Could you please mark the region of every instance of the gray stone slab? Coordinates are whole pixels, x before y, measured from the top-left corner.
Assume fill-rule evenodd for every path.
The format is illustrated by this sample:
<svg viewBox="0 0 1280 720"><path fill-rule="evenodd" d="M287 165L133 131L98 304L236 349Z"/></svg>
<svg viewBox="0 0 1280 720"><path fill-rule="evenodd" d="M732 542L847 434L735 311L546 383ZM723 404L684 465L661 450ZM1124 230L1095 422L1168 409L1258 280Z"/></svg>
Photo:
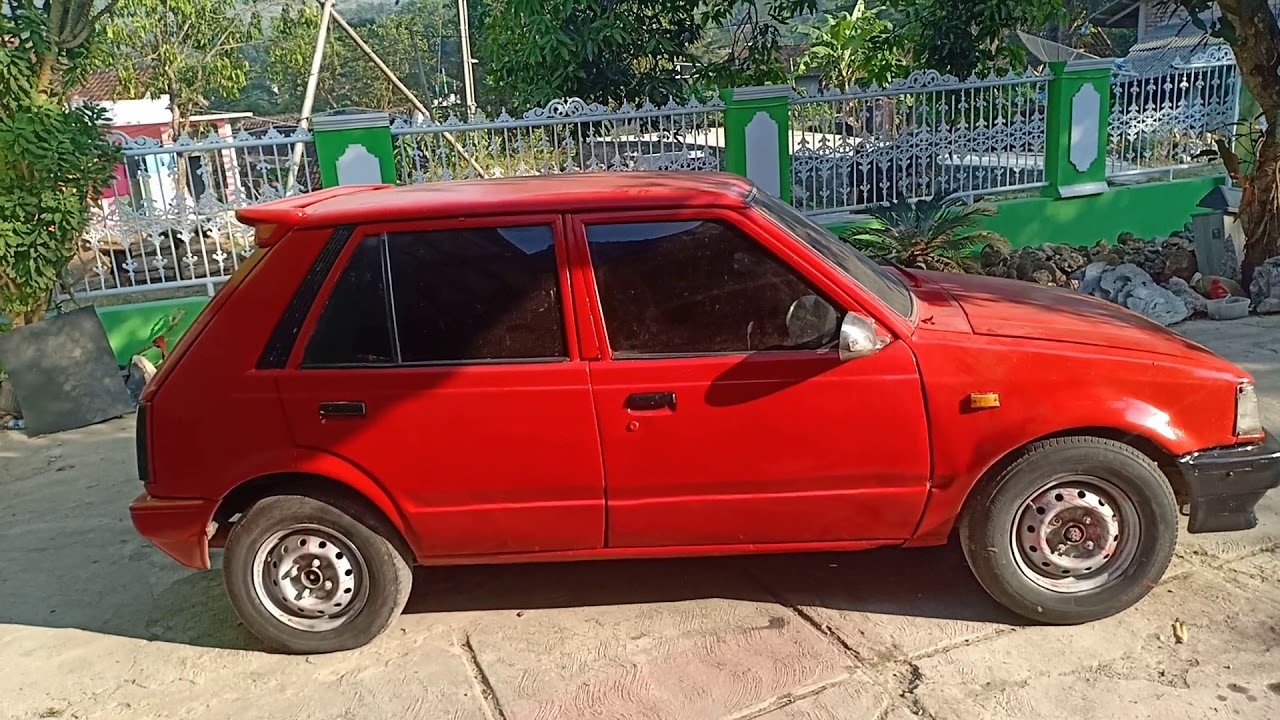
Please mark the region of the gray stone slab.
<svg viewBox="0 0 1280 720"><path fill-rule="evenodd" d="M35 324L0 334L0 364L9 376L20 401L29 437L82 427L124 415L134 410L104 329L94 309L87 307L54 316Z"/></svg>

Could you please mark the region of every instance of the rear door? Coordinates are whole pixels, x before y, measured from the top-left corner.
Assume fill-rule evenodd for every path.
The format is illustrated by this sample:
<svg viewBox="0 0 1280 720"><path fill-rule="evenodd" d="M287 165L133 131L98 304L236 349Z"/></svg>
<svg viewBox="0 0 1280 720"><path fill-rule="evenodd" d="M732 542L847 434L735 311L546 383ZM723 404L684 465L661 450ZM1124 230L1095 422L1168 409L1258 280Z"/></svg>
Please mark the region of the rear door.
<svg viewBox="0 0 1280 720"><path fill-rule="evenodd" d="M870 356L844 362L826 342L797 342L789 337L787 318L793 304L803 299L832 306L830 340L844 311L859 311L849 290L802 272L780 254L788 248L772 238L777 229L746 213L684 208L667 212L578 216L575 220L575 252L592 270L583 281L604 346L590 369L606 467L609 547L721 545L903 539L911 534L923 510L929 476L929 445L922 391L914 356L905 343L897 339Z"/></svg>
<svg viewBox="0 0 1280 720"><path fill-rule="evenodd" d="M358 227L318 297L279 385L296 443L311 452L331 454L361 470L388 491L401 508L423 554L436 556L601 548L605 534L602 465L586 365L578 356L570 313L562 220L557 216L507 217Z"/></svg>

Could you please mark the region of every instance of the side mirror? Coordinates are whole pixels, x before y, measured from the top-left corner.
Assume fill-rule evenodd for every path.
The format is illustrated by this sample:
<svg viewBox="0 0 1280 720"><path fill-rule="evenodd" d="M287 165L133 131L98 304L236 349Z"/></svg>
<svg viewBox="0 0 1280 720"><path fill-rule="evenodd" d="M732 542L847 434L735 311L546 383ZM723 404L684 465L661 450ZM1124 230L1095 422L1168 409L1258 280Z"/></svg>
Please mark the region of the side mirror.
<svg viewBox="0 0 1280 720"><path fill-rule="evenodd" d="M865 317L853 313L849 313L844 316L840 326L838 345L840 360L845 361L872 355L886 345L887 341L877 335L873 322Z"/></svg>

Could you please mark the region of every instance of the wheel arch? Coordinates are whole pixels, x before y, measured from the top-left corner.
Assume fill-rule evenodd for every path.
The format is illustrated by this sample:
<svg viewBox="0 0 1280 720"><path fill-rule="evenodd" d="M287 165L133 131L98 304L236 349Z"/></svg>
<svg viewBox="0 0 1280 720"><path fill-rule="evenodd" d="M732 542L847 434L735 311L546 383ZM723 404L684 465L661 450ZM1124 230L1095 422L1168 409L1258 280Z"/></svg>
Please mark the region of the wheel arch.
<svg viewBox="0 0 1280 720"><path fill-rule="evenodd" d="M967 490L960 514L967 512L971 501L979 487L986 483L991 482L1007 469L1024 449L1036 443L1048 440L1064 438L1093 438L1113 441L1133 448L1156 463L1180 503L1187 497L1188 491L1185 480L1177 469L1175 456L1155 441L1141 434L1106 426L1084 426L1055 431L1032 439L1009 450L983 471Z"/></svg>
<svg viewBox="0 0 1280 720"><path fill-rule="evenodd" d="M371 516L381 521L382 527L373 529L384 534L411 565L415 560L416 554L399 511L381 489L371 483L366 487L358 488L346 482L316 473L297 471L286 471L261 475L240 483L222 497L212 517L219 527L210 544L217 546L223 545L232 524L255 503L269 497L284 495L299 495L327 502L340 508L344 505L358 505L369 511Z"/></svg>

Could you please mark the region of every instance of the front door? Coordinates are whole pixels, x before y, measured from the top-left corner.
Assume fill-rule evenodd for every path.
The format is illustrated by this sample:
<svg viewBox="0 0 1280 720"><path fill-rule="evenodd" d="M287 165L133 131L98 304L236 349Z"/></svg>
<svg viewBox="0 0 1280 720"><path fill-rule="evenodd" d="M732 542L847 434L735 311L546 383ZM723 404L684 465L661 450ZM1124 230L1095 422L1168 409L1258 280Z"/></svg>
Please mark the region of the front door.
<svg viewBox="0 0 1280 720"><path fill-rule="evenodd" d="M553 216L362 227L337 262L337 271L320 294L288 369L280 375L280 392L296 442L307 452L331 455L366 474L398 503L423 555L440 556L593 549L605 542L602 464L586 363L578 358L568 303L561 219Z"/></svg>
<svg viewBox="0 0 1280 720"><path fill-rule="evenodd" d="M903 341L893 341L874 355L842 363L826 336L814 342L797 342L788 331L787 312L800 299L832 305L832 318L848 311L759 241L761 230L733 212L686 211L627 218L581 217L575 231L593 270L596 305L607 343L590 371L605 461L609 547L726 545L907 538L922 513L929 471L929 450L922 390L913 354Z"/></svg>

